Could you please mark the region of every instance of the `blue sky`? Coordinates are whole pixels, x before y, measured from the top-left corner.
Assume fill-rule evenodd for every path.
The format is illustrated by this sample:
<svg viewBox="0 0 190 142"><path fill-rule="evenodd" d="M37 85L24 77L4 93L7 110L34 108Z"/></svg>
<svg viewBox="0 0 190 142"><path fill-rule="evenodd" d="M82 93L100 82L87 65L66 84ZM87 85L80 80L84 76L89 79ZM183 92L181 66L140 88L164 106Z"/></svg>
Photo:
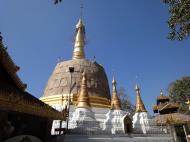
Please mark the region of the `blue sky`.
<svg viewBox="0 0 190 142"><path fill-rule="evenodd" d="M159 94L161 87L167 95L167 89L170 82L174 80L179 79L183 76L188 76L190 68L190 49L189 45L190 39L182 41L184 42L170 41L166 37L169 30L167 26L168 12L167 6L162 3L161 0L84 0L84 21L86 26L87 40L87 45L85 49L87 58L91 59L95 56L98 63L102 64L105 69L110 83L114 72L118 85L125 88L130 101L135 102L135 84L137 75L141 89L141 95L148 111L152 114L152 105L155 104L156 98ZM59 5L53 5L52 0L41 1L39 0L0 0L0 31L3 33L5 46L8 46L8 51L17 65L21 67L19 75L23 81L28 84L27 90L37 97L42 96L44 87L57 62L57 59L60 57L66 60L71 59L73 46L72 44L75 27L80 15L80 0L65 0Z"/></svg>

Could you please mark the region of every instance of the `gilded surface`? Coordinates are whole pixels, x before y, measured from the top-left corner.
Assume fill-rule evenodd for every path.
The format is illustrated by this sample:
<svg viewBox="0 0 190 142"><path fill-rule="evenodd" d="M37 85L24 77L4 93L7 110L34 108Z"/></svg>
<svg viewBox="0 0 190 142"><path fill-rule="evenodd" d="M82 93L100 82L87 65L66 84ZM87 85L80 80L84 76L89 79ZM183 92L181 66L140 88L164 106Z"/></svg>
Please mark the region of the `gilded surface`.
<svg viewBox="0 0 190 142"><path fill-rule="evenodd" d="M121 110L121 103L119 98L117 94L116 83L115 79L113 79L112 84L112 91L113 89L112 94L111 107L112 110Z"/></svg>
<svg viewBox="0 0 190 142"><path fill-rule="evenodd" d="M75 60L64 61L62 62L57 64L51 76L50 77L44 92L42 99L45 97L54 96L62 94L69 94L70 87L71 81L71 75L68 69L69 69L70 66L74 67L74 73L72 73L72 83L76 83L71 93L75 95L79 93L81 86L82 72L85 71L87 78L87 87L89 96L92 97L94 96L99 97L105 98L110 101L110 91L109 89L107 77L104 70L100 65L95 62L90 61L86 59L77 59Z"/></svg>
<svg viewBox="0 0 190 142"><path fill-rule="evenodd" d="M45 97L40 98L40 100L41 100L46 103L50 105L62 104L62 100L63 100L63 104L66 104L68 101L68 97L69 95L67 94L60 95L62 94L58 95L57 95ZM110 108L110 100L108 100L108 99L96 96L89 96L90 100L90 105L93 107L108 108ZM76 94L71 94L70 96L71 98L71 104L76 105L77 105L78 95Z"/></svg>
<svg viewBox="0 0 190 142"><path fill-rule="evenodd" d="M85 26L84 26L82 21L80 18L79 21L77 25L76 26L75 40L74 44L73 59L84 59L85 57L84 49L85 43Z"/></svg>
<svg viewBox="0 0 190 142"><path fill-rule="evenodd" d="M81 87L81 83L82 75L83 71L85 71L87 78L86 83L87 81L87 87L89 97L92 98L97 97L96 99L92 101L93 106L105 106L103 107L110 105L110 99L111 101L109 86L107 77L103 67L96 62L85 59L84 47L85 45L85 27L81 19L80 19L77 25L76 26L76 31L74 44L73 59L71 60L59 62L56 66L51 76L50 77L41 99L42 100L47 103L52 103L61 102L56 99L54 99L48 100L49 96L54 96L61 95L66 96L64 95L69 94L71 86L71 78L72 80L72 84L75 84L72 89L71 94L75 94L73 96L74 99L76 96L76 94L79 94ZM69 71L69 67L74 67L74 71L71 77L71 73ZM66 102L66 98L62 98L65 100Z"/></svg>
<svg viewBox="0 0 190 142"><path fill-rule="evenodd" d="M141 98L140 93L140 89L138 85L136 85L136 112L147 112L147 111Z"/></svg>
<svg viewBox="0 0 190 142"><path fill-rule="evenodd" d="M90 102L87 89L87 83L86 76L85 72L83 72L82 77L81 88L77 103L77 108L89 108L90 106Z"/></svg>

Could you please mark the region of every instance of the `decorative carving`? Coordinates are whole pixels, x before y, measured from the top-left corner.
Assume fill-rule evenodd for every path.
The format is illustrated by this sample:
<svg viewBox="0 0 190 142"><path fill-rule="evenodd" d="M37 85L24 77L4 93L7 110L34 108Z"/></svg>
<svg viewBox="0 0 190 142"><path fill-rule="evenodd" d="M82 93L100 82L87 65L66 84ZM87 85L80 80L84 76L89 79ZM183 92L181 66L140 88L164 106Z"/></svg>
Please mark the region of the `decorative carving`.
<svg viewBox="0 0 190 142"><path fill-rule="evenodd" d="M54 119L61 119L65 120L66 117L65 116L66 114L61 113L55 110L49 106L41 102L40 104L39 101L35 100L34 101L31 97L27 97L28 94L24 94L17 92L10 92L12 93L5 91L1 90L0 93L0 107L3 109L14 111L21 112L34 115L51 118Z"/></svg>

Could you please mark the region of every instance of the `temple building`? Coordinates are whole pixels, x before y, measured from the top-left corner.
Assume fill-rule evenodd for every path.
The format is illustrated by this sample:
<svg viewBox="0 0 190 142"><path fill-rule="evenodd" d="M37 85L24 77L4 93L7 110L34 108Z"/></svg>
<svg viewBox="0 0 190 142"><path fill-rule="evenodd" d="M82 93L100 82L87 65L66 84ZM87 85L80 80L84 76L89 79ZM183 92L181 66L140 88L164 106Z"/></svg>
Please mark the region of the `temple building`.
<svg viewBox="0 0 190 142"><path fill-rule="evenodd" d="M177 103L171 102L169 96L167 96L163 95L163 91L161 89L160 94L157 98L157 103L153 108L154 113L164 114L173 113L177 112L177 111L179 107L179 103Z"/></svg>
<svg viewBox="0 0 190 142"><path fill-rule="evenodd" d="M172 102L169 96L166 96L164 95L162 90L161 89L160 94L157 98L157 103L153 108L154 113L158 113L158 114L153 120L157 125L166 126L169 128L166 130L170 131L171 136L173 137L173 141L176 142L184 141L188 141L188 134L190 134L190 115L182 114L184 113L179 113L178 111L180 104L175 102Z"/></svg>
<svg viewBox="0 0 190 142"><path fill-rule="evenodd" d="M61 113L36 98L26 91L26 84L24 84L18 76L17 72L20 68L14 63L3 44L3 38L0 33L0 142L13 138L15 142L20 139L20 141L25 139L30 140L34 138L44 142L51 140L51 128L53 120L56 119L65 120L66 116L64 114L66 113Z"/></svg>

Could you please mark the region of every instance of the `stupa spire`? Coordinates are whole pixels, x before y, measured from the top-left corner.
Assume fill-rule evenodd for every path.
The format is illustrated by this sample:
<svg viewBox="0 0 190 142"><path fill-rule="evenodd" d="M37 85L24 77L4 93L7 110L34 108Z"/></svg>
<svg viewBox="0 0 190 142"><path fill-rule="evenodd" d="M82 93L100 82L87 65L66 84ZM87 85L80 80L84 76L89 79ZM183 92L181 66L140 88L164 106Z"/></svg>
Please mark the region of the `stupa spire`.
<svg viewBox="0 0 190 142"><path fill-rule="evenodd" d="M116 81L113 76L112 87L112 94L111 107L112 110L121 110L121 103L119 98L117 94L116 83Z"/></svg>
<svg viewBox="0 0 190 142"><path fill-rule="evenodd" d="M136 112L147 112L147 111L141 98L140 93L140 88L138 84L136 84Z"/></svg>
<svg viewBox="0 0 190 142"><path fill-rule="evenodd" d="M78 97L78 101L77 108L87 108L91 107L90 104L88 93L87 88L87 83L86 76L85 72L83 72L82 77L81 88L80 93Z"/></svg>
<svg viewBox="0 0 190 142"><path fill-rule="evenodd" d="M85 57L84 49L86 41L85 43L85 27L83 23L82 16L83 18L83 4L81 0L81 7L80 7L81 9L80 18L76 26L75 36L74 43L73 59L84 59Z"/></svg>

